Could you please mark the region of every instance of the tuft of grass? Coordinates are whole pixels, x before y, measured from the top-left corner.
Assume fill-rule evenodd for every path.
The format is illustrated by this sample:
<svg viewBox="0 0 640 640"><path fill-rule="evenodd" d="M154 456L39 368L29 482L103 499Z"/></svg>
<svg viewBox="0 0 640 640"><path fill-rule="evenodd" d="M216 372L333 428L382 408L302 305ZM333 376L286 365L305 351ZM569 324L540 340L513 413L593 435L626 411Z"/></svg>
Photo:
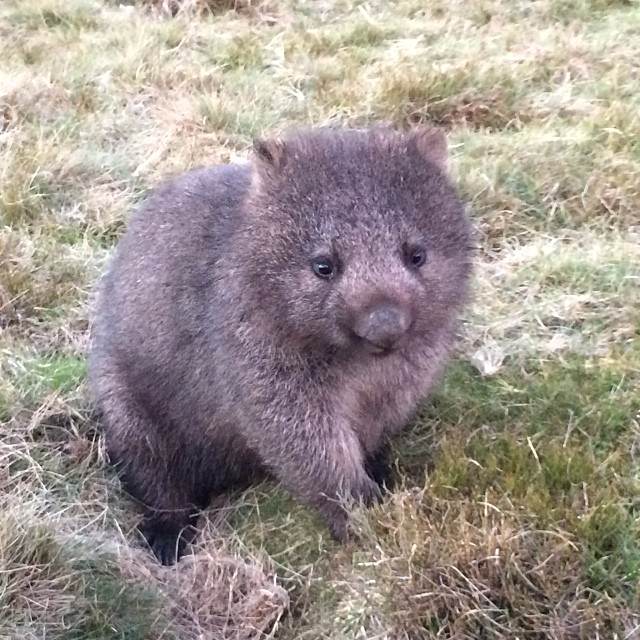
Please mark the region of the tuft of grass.
<svg viewBox="0 0 640 640"><path fill-rule="evenodd" d="M586 560L585 560L588 584L596 592L603 592L610 596L617 596L636 606L640 601L640 529L634 511L617 504L605 504L594 509L582 523L581 534L585 541Z"/></svg>
<svg viewBox="0 0 640 640"><path fill-rule="evenodd" d="M17 383L18 388L31 389L34 392L50 391L64 393L69 392L76 388L84 378L86 374L86 359L75 356L49 355L43 358L38 358L27 363L24 378Z"/></svg>
<svg viewBox="0 0 640 640"><path fill-rule="evenodd" d="M53 520L48 521L45 513L2 503L3 507L12 506L11 510L0 515L0 541L3 551L3 566L0 602L3 624L2 631L9 637L25 637L25 629L31 638L52 634L57 637L98 638L145 638L162 616L160 603L140 587L126 581L113 558L77 543L63 543Z"/></svg>
<svg viewBox="0 0 640 640"><path fill-rule="evenodd" d="M88 261L87 253L88 247L83 244L63 245L48 235L32 237L6 227L5 233L0 230L0 268L4 277L0 283L0 304L3 314L0 326L28 322L37 323L40 316L48 314L52 316L67 304L77 303L78 299L87 283L88 276L95 273Z"/></svg>
<svg viewBox="0 0 640 640"><path fill-rule="evenodd" d="M75 0L64 2L60 0L44 0L44 2L34 3L25 3L9 14L9 24L32 31L47 30L79 31L91 30L98 27L96 6L91 3Z"/></svg>
<svg viewBox="0 0 640 640"><path fill-rule="evenodd" d="M261 0L142 0L142 4L150 8L158 10L162 13L174 16L179 14L194 15L214 15L229 12L233 12L249 14L262 4ZM131 4L135 4L135 0L131 0Z"/></svg>

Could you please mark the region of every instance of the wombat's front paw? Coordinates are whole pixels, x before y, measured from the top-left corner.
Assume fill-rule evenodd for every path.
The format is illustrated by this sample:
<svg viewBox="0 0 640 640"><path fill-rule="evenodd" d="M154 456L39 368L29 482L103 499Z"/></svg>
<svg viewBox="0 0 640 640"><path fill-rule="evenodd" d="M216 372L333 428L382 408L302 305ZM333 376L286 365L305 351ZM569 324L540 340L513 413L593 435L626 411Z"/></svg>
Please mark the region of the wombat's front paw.
<svg viewBox="0 0 640 640"><path fill-rule="evenodd" d="M183 555L185 543L183 539L172 533L156 532L145 530L143 534L155 556L159 560L162 565L168 566L174 564Z"/></svg>
<svg viewBox="0 0 640 640"><path fill-rule="evenodd" d="M352 498L357 502L361 503L365 506L369 507L382 501L382 494L381 487L366 474L360 481L352 487L351 494Z"/></svg>
<svg viewBox="0 0 640 640"><path fill-rule="evenodd" d="M154 540L151 546L154 553L163 565L168 566L173 564L179 560L184 553L185 547L185 542L183 538L168 534L159 534Z"/></svg>
<svg viewBox="0 0 640 640"><path fill-rule="evenodd" d="M365 465L365 469L367 473L376 483L380 488L383 493L393 490L395 482L392 472L390 460L390 453L388 445L383 445L380 449L366 458Z"/></svg>
<svg viewBox="0 0 640 640"><path fill-rule="evenodd" d="M332 537L338 542L343 543L350 539L353 536L349 529L349 518L347 509L341 504L333 503L330 508L325 508L323 511ZM351 487L350 496L353 501L357 504L361 504L368 507L376 503L381 501L382 497L381 491L379 486L367 476Z"/></svg>
<svg viewBox="0 0 640 640"><path fill-rule="evenodd" d="M341 543L345 543L349 540L348 521L348 516L346 512L342 510L341 514L337 512L327 519L327 524L332 538L337 542Z"/></svg>
<svg viewBox="0 0 640 640"><path fill-rule="evenodd" d="M173 565L176 562L184 555L187 541L184 536L177 532L153 529L144 527L141 531L149 546L158 560L165 566Z"/></svg>

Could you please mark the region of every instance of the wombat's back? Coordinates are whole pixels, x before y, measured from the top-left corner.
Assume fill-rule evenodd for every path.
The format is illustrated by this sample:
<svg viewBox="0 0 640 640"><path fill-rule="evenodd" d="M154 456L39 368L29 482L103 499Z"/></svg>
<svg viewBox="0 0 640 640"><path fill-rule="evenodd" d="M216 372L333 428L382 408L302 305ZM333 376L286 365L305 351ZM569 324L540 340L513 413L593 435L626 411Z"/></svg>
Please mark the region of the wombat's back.
<svg viewBox="0 0 640 640"><path fill-rule="evenodd" d="M216 265L226 248L239 214L240 204L248 185L249 175L247 166L228 165L192 171L157 188L134 214L99 287L93 330L93 346L90 369L93 373L100 370L105 359L115 359L133 375L139 374L143 380L148 372L145 364L166 365L167 375L185 358L184 348L198 335L212 310L204 304L216 280ZM162 380L153 379L154 385L162 384Z"/></svg>

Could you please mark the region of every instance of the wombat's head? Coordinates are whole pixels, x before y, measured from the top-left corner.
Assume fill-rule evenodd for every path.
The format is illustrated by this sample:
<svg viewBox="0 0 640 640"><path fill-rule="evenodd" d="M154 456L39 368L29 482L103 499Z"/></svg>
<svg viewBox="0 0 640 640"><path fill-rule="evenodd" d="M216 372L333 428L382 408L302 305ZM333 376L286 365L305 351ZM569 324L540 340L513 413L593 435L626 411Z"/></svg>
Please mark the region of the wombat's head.
<svg viewBox="0 0 640 640"><path fill-rule="evenodd" d="M450 325L464 299L470 268L470 231L463 207L445 174L446 143L442 132L424 128L403 134L380 128L366 131L320 129L279 140L257 141L254 150L254 179L246 210L247 264L251 286L263 309L291 339L331 349L360 349L381 356L413 340L436 340L440 331Z"/></svg>

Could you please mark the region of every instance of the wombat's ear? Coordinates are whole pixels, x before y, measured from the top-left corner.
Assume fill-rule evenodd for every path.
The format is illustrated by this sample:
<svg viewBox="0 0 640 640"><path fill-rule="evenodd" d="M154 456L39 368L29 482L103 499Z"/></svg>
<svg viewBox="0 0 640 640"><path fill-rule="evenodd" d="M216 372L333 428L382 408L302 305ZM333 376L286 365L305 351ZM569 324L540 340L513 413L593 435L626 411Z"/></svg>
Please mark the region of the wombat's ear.
<svg viewBox="0 0 640 640"><path fill-rule="evenodd" d="M415 147L421 156L438 166L442 171L447 171L448 155L446 135L442 129L431 127L421 127L414 129L411 133L411 142Z"/></svg>
<svg viewBox="0 0 640 640"><path fill-rule="evenodd" d="M253 149L254 155L257 160L259 165L269 173L277 172L284 167L286 160L286 146L283 140L277 139L255 139L253 143Z"/></svg>

